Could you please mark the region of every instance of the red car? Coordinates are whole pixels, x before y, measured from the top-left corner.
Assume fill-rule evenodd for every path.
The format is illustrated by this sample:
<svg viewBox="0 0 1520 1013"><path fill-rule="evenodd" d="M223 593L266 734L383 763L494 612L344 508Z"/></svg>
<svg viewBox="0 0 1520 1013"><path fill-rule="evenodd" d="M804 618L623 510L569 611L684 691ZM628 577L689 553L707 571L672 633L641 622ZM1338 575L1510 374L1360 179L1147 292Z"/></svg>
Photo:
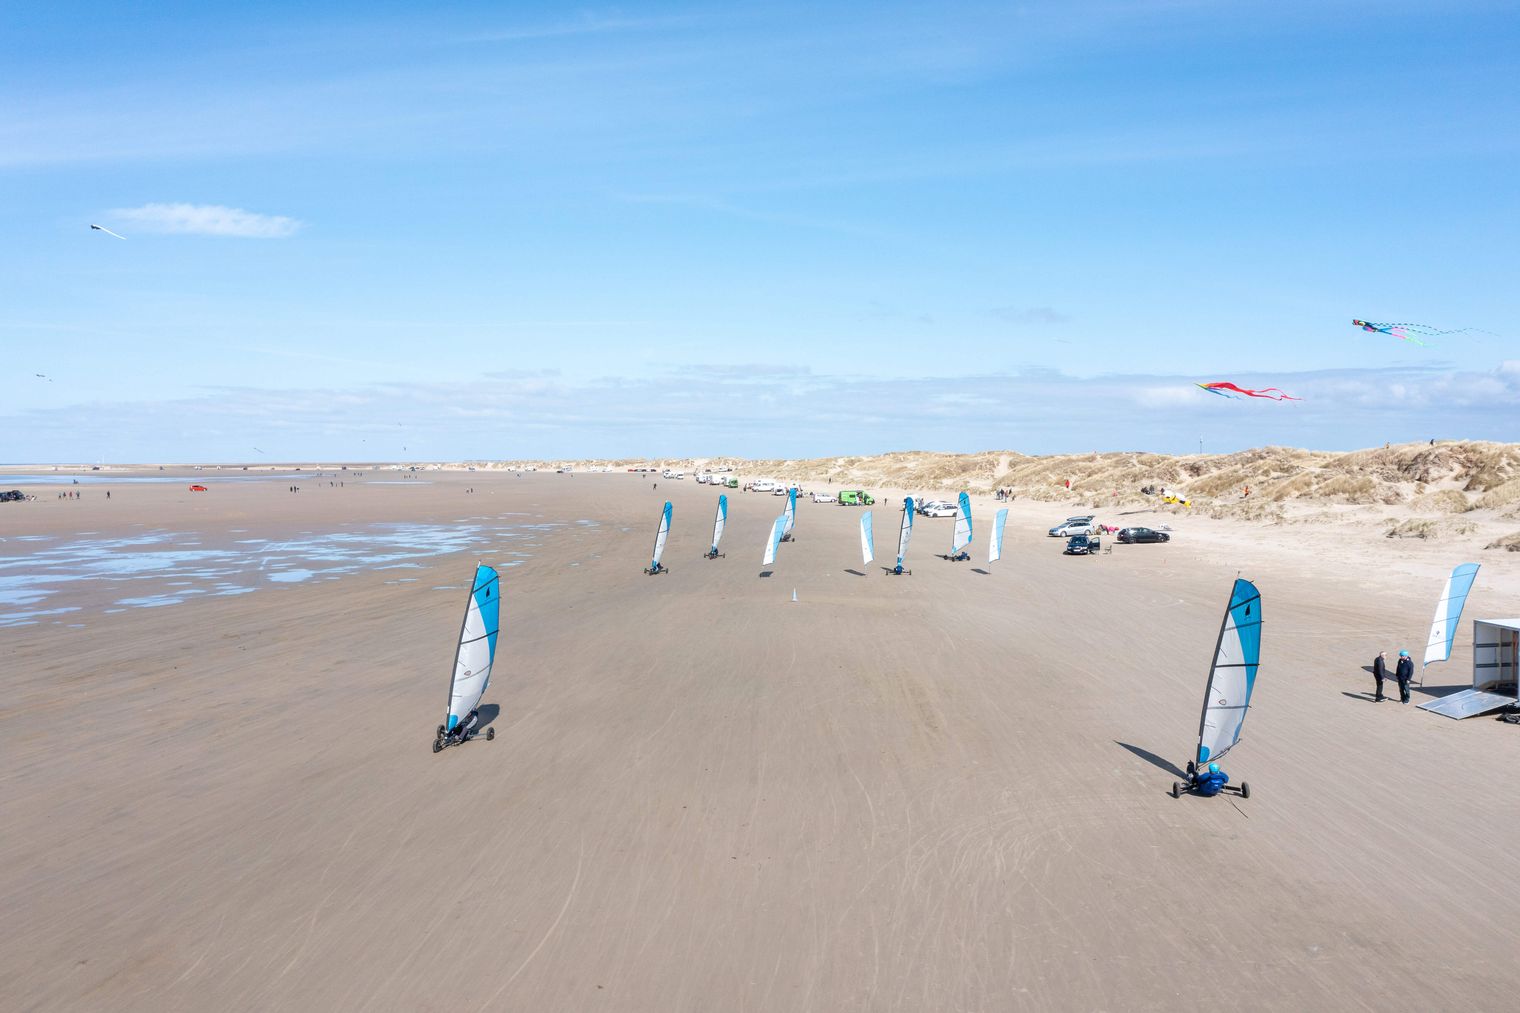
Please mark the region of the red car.
<svg viewBox="0 0 1520 1013"><path fill-rule="evenodd" d="M206 486L198 484L189 486L189 491L194 492L205 492L209 490Z"/></svg>

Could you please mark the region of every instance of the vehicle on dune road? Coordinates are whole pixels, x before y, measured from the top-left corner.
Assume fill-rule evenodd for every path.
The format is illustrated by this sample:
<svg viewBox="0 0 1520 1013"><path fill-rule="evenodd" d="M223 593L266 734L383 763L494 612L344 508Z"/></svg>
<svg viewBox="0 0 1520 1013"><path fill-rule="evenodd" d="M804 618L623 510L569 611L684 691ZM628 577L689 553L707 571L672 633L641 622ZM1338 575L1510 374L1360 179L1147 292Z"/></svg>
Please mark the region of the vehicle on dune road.
<svg viewBox="0 0 1520 1013"><path fill-rule="evenodd" d="M1069 538L1074 535L1081 534L1091 535L1097 531L1094 515L1076 515L1068 518L1059 524L1049 529L1048 536L1053 537Z"/></svg>
<svg viewBox="0 0 1520 1013"><path fill-rule="evenodd" d="M1070 537L1062 553L1068 555L1095 555L1101 547L1099 537L1095 535L1078 534Z"/></svg>
<svg viewBox="0 0 1520 1013"><path fill-rule="evenodd" d="M1117 535L1117 540L1121 543L1131 544L1148 543L1160 543L1169 541L1170 535L1166 532L1158 531L1143 527L1128 527L1120 530Z"/></svg>

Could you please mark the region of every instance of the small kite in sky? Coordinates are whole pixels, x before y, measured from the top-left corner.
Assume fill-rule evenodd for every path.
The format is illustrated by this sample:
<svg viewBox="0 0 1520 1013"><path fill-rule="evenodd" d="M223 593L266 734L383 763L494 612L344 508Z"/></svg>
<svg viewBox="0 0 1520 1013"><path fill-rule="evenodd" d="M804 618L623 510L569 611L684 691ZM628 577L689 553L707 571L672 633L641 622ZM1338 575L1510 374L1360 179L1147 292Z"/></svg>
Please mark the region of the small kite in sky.
<svg viewBox="0 0 1520 1013"><path fill-rule="evenodd" d="M52 379L44 374L34 374L35 377L46 380L49 382L53 382Z"/></svg>
<svg viewBox="0 0 1520 1013"><path fill-rule="evenodd" d="M1285 400L1303 400L1285 393L1278 388L1250 389L1242 388L1230 382L1197 383L1202 389L1227 398L1238 399L1242 396L1280 401Z"/></svg>
<svg viewBox="0 0 1520 1013"><path fill-rule="evenodd" d="M109 229L99 225L92 223L89 229L101 231L116 238L124 240L126 237L120 235Z"/></svg>
<svg viewBox="0 0 1520 1013"><path fill-rule="evenodd" d="M1492 333L1478 328L1439 329L1429 325L1413 323L1373 322L1355 319L1351 322L1365 331L1384 334L1425 347L1429 347L1420 339L1446 335L1468 333Z"/></svg>

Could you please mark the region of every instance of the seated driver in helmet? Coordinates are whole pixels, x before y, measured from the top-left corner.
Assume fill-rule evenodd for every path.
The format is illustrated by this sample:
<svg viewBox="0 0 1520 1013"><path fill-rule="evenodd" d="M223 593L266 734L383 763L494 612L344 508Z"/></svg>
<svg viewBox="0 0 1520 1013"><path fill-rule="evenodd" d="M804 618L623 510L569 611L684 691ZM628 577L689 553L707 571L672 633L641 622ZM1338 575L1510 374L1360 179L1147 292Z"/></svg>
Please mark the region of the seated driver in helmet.
<svg viewBox="0 0 1520 1013"><path fill-rule="evenodd" d="M1200 771L1195 775L1193 787L1197 794L1208 797L1214 796L1220 793L1229 779L1227 774L1222 771L1217 762L1210 762L1206 769Z"/></svg>

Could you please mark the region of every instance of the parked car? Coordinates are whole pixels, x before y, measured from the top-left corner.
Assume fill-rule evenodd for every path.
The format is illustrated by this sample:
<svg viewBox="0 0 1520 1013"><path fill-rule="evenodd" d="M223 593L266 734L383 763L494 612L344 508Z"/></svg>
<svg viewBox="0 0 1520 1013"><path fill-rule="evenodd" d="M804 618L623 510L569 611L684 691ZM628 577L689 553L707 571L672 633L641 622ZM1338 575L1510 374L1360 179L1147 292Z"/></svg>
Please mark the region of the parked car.
<svg viewBox="0 0 1520 1013"><path fill-rule="evenodd" d="M953 504L945 501L932 501L923 505L922 511L923 515L929 517L955 517L958 508Z"/></svg>
<svg viewBox="0 0 1520 1013"><path fill-rule="evenodd" d="M739 482L737 478L733 477L729 477L721 481L722 485L727 488L739 488Z"/></svg>
<svg viewBox="0 0 1520 1013"><path fill-rule="evenodd" d="M852 506L869 506L874 505L875 501L871 495L861 490L840 490L837 497L839 505Z"/></svg>
<svg viewBox="0 0 1520 1013"><path fill-rule="evenodd" d="M774 480L762 479L756 481L751 484L752 491L763 493L773 492L777 487Z"/></svg>
<svg viewBox="0 0 1520 1013"><path fill-rule="evenodd" d="M1069 538L1075 535L1094 535L1098 530L1091 515L1072 517L1050 529L1048 533L1051 537Z"/></svg>
<svg viewBox="0 0 1520 1013"><path fill-rule="evenodd" d="M1119 542L1127 543L1168 542L1170 537L1168 533L1142 527L1129 527L1119 530L1117 537Z"/></svg>
<svg viewBox="0 0 1520 1013"><path fill-rule="evenodd" d="M778 485L772 491L773 495L780 496L787 496L788 490L786 487Z"/></svg>
<svg viewBox="0 0 1520 1013"><path fill-rule="evenodd" d="M189 491L194 492L205 492L209 490L206 486L199 484L194 484L189 486Z"/></svg>
<svg viewBox="0 0 1520 1013"><path fill-rule="evenodd" d="M1099 537L1095 535L1090 536L1086 534L1076 534L1069 538L1064 550L1064 554L1083 555L1091 555L1097 553L1101 546Z"/></svg>
<svg viewBox="0 0 1520 1013"><path fill-rule="evenodd" d="M811 499L813 503L834 504L837 500L835 496L825 493L815 493L811 494Z"/></svg>

